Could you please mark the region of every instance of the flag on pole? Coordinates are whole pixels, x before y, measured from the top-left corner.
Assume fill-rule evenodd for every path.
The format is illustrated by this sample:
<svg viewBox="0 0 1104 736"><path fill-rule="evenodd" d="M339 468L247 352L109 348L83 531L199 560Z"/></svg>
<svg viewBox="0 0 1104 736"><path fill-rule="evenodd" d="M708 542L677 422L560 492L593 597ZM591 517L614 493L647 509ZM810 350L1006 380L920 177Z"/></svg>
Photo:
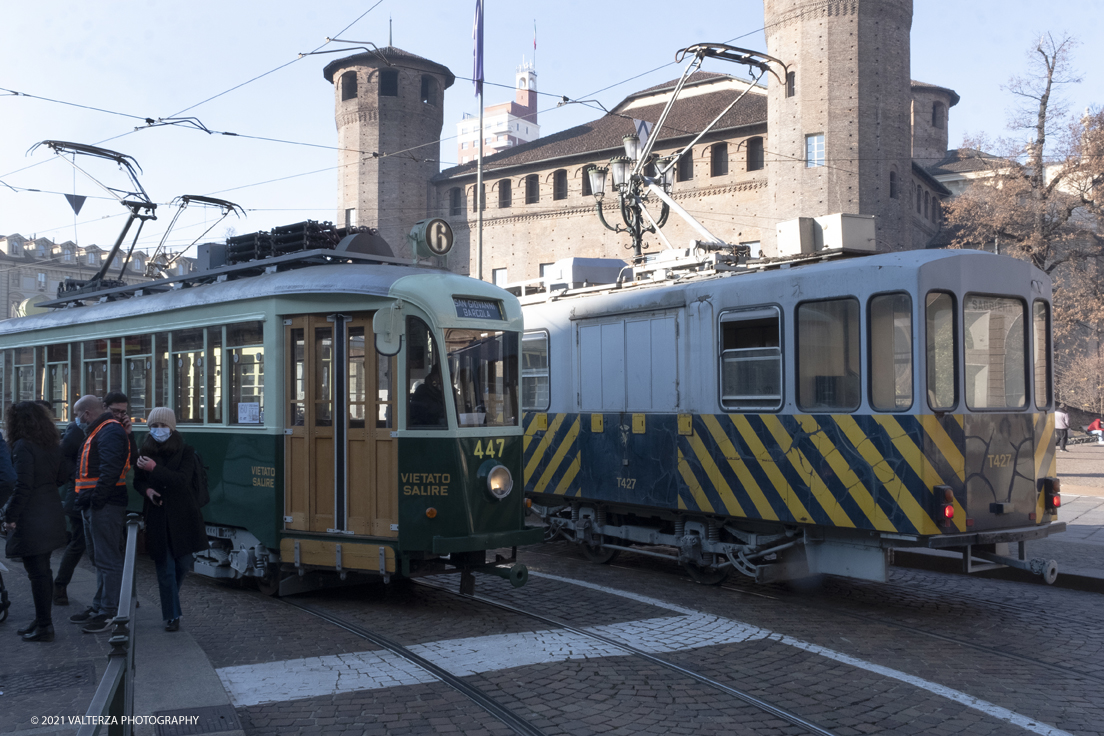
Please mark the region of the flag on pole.
<svg viewBox="0 0 1104 736"><path fill-rule="evenodd" d="M475 17L473 29L474 51L473 80L476 96L481 96L484 78L483 73L483 5L482 0L476 0L476 4Z"/></svg>
<svg viewBox="0 0 1104 736"><path fill-rule="evenodd" d="M537 29L536 22L534 19L534 26L533 47L535 53L537 46Z"/></svg>

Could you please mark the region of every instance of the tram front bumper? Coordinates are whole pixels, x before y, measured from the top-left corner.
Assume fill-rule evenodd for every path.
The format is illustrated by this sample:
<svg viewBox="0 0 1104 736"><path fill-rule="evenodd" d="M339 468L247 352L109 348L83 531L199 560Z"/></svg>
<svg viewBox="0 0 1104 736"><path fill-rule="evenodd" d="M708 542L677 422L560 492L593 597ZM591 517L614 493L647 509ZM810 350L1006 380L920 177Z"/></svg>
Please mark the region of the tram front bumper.
<svg viewBox="0 0 1104 736"><path fill-rule="evenodd" d="M439 555L528 545L542 542L545 534L542 526L523 530L473 535L461 537L448 537L434 536L432 544L432 552Z"/></svg>

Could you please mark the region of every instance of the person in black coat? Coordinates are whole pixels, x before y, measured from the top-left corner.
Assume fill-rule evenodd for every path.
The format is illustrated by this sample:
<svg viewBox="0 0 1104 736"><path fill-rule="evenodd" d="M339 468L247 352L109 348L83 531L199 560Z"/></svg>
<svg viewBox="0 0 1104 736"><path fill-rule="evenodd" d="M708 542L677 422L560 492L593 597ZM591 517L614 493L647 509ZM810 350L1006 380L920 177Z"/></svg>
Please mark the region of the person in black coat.
<svg viewBox="0 0 1104 736"><path fill-rule="evenodd" d="M166 631L178 631L181 614L179 591L185 576L192 566L192 553L208 549L206 529L194 491L193 480L197 455L176 430L176 417L170 408L158 407L151 410L148 418L150 433L140 448L134 479L134 488L145 497L146 547L155 564Z"/></svg>
<svg viewBox="0 0 1104 736"><path fill-rule="evenodd" d="M76 506L77 495L73 479L66 484L63 508L68 519L71 531L69 542L60 560L57 574L54 580L54 605L68 605L67 587L72 578L74 571L86 548L85 533L82 513ZM78 464L86 435L75 420L68 424L62 437L61 446L64 463L72 478L76 478Z"/></svg>
<svg viewBox="0 0 1104 736"><path fill-rule="evenodd" d="M67 544L65 520L58 488L69 479L60 451L60 437L52 419L42 407L33 402L25 401L12 405L5 416L16 476L14 490L4 507L3 512L9 534L5 551L8 558L20 557L30 580L36 615L35 621L19 631L24 641L53 641L51 552Z"/></svg>

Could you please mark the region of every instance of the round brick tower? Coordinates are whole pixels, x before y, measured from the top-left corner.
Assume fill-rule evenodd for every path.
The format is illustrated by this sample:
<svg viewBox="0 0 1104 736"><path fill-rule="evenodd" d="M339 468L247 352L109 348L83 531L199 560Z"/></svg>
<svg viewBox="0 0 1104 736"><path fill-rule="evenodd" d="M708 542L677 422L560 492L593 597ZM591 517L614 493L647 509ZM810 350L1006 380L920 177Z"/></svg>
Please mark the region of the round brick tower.
<svg viewBox="0 0 1104 736"><path fill-rule="evenodd" d="M390 246L396 257L412 258L405 236L413 224L427 215L430 178L439 172L438 151L443 122L443 93L456 79L447 67L394 47L380 49L387 62L370 52L335 60L323 68L326 79L334 84L339 156L337 224L375 227Z"/></svg>
<svg viewBox="0 0 1104 736"><path fill-rule="evenodd" d="M910 35L913 0L764 0L767 53L785 62L792 77L785 84L772 77L768 81L767 206L774 222L841 212L876 216L878 250L911 248L906 188L911 181L911 133ZM776 253L773 226L763 228L764 252Z"/></svg>

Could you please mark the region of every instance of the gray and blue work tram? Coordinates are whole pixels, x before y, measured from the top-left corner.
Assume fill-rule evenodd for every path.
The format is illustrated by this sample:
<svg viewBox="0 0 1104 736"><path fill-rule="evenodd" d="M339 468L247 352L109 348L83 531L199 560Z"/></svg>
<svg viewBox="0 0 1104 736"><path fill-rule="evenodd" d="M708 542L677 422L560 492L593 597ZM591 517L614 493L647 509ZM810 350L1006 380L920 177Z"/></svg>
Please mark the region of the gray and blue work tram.
<svg viewBox="0 0 1104 736"><path fill-rule="evenodd" d="M554 533L580 544L589 558L602 563L624 548L679 560L699 582L718 582L733 569L763 582L821 573L885 581L892 549L933 548L960 551L969 570L983 560L1034 570L1052 583L1057 571L1052 561L1026 559L1024 543L1063 530L1055 457L1051 353L1051 289L1049 277L1023 261L976 251L918 251L851 258L816 257L744 267L727 273L655 269L648 279L574 289L571 284L522 298L526 332L523 341L524 454L526 491Z"/></svg>
<svg viewBox="0 0 1104 736"><path fill-rule="evenodd" d="M527 571L511 559L486 560L487 551L539 541L542 532L525 529L519 396L520 306L512 295L491 285L441 270L355 261L286 269L238 278L204 274L113 291L109 300L0 322L1 382L5 402L45 398L64 423L77 396L119 390L127 393L136 431L144 437L144 420L155 405L174 408L179 429L208 465L211 502L203 509L211 548L196 557L195 572L219 578L254 578L268 591L285 593L354 576L406 577L460 571L469 587L472 571L492 572L520 586Z"/></svg>

